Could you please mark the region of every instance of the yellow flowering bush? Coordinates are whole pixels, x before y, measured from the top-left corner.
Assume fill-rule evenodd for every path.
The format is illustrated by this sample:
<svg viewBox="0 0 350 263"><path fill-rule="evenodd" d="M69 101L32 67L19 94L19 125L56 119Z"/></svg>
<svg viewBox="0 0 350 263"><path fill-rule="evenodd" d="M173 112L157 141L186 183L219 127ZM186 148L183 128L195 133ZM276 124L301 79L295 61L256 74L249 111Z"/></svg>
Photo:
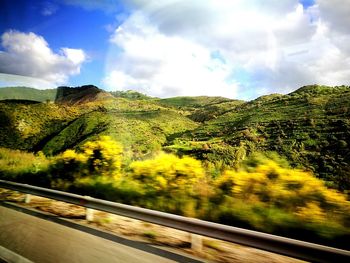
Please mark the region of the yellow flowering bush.
<svg viewBox="0 0 350 263"><path fill-rule="evenodd" d="M66 189L70 186L72 182L81 177L98 175L105 176L120 176L121 164L122 147L108 136L101 136L98 140L84 143L79 152L71 149L67 150L57 157L54 163L50 166L51 182L52 187Z"/></svg>
<svg viewBox="0 0 350 263"><path fill-rule="evenodd" d="M113 140L108 136L100 136L98 140L86 142L82 147L82 151L83 155L87 158L87 163L88 171L93 174L106 175L118 175L120 174L123 150L121 145Z"/></svg>
<svg viewBox="0 0 350 263"><path fill-rule="evenodd" d="M198 180L204 177L205 173L200 161L194 159L190 157L186 157L180 158L174 155L170 154L161 153L153 159L142 161L135 161L130 164L130 169L132 177L142 183L147 190L154 191L164 190L163 191L185 190L190 191Z"/></svg>
<svg viewBox="0 0 350 263"><path fill-rule="evenodd" d="M135 161L130 164L130 169L129 173L131 177L130 179L138 183L143 189L143 198L139 202L140 205L145 207L188 216L196 216L198 207L198 199L195 198L195 188L205 176L205 172L201 164L201 162L190 157L186 157L180 158L174 155L162 153L152 159L141 161Z"/></svg>
<svg viewBox="0 0 350 263"><path fill-rule="evenodd" d="M62 153L62 155L58 158L60 158L66 163L70 163L68 162L74 161L83 163L87 161L87 159L85 155L80 153L77 153L76 151L69 149Z"/></svg>
<svg viewBox="0 0 350 263"><path fill-rule="evenodd" d="M266 159L262 162L257 163L257 166L239 170L227 170L215 180L215 185L221 201L226 207L231 206L234 211L238 203L244 202L247 215L243 215L241 207L237 214L246 220L250 220L258 215L262 218L276 220L276 215L284 220L279 223L285 224L285 218L281 216L281 212L288 215L289 219L295 219L315 227L320 224L337 227L344 225L350 212L350 203L346 200L346 196L332 189L328 189L322 181L311 174L301 170L282 167L274 161ZM262 229L268 225L262 220L258 220L256 226L253 222L254 227Z"/></svg>

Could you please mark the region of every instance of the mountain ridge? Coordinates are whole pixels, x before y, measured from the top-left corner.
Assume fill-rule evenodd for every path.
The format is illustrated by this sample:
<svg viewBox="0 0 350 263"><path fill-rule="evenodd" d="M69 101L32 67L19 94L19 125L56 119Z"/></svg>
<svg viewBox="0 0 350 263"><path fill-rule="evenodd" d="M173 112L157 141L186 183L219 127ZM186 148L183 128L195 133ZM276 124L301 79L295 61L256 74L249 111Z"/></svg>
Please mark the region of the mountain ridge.
<svg viewBox="0 0 350 263"><path fill-rule="evenodd" d="M76 87L72 87L62 86L57 88L57 92L55 100L55 103L70 104L80 104L88 102L97 101L112 98L111 94L93 85L85 85L83 86Z"/></svg>

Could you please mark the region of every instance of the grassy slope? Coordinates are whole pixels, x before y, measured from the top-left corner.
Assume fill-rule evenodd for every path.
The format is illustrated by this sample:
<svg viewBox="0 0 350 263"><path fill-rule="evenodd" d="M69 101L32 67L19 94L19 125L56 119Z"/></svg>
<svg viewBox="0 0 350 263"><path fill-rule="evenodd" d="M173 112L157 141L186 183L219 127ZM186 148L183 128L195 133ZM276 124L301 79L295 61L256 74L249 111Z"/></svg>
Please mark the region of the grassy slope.
<svg viewBox="0 0 350 263"><path fill-rule="evenodd" d="M178 97L174 97L172 98L160 99L158 100L159 104L167 106L195 108L200 107L207 105L208 105L231 101L232 100L226 98L220 97L213 97L203 96L191 97L182 96Z"/></svg>
<svg viewBox="0 0 350 263"><path fill-rule="evenodd" d="M74 147L101 134L110 136L124 145L128 149L132 151L134 156L138 157L156 150L160 150L168 135L175 133L183 132L187 130L196 128L197 124L189 119L172 110L160 107L151 103L140 102L136 101L127 101L119 100L118 102L114 101L112 105L108 105L103 109L98 109L88 113L78 118L63 130L43 147L45 152L49 152L56 153L65 149Z"/></svg>
<svg viewBox="0 0 350 263"><path fill-rule="evenodd" d="M117 91L109 92L115 97L120 98L124 98L134 100L149 100L153 99L153 98L141 93L132 90L129 90L125 91Z"/></svg>
<svg viewBox="0 0 350 263"><path fill-rule="evenodd" d="M198 158L213 161L223 161L230 165L235 164L235 159L242 158L248 154L257 150L266 151L276 151L285 156L296 166L300 165L308 168L326 180L334 181L337 176L337 187L349 188L350 184L348 175L350 163L350 151L348 145L350 145L350 87L336 87L336 88L312 86L302 88L288 95L277 95L265 96L252 101L239 105L232 110L199 126L196 130L183 135L181 139L174 140L167 149L179 152L188 153L194 155Z"/></svg>
<svg viewBox="0 0 350 263"><path fill-rule="evenodd" d="M234 109L235 107L244 103L244 101L238 100L232 100L227 98L219 97L215 97L199 96L197 97L178 97L163 99L158 99L157 102L161 105L172 108L180 110L191 119L197 122L203 122L215 118L220 115L226 112Z"/></svg>
<svg viewBox="0 0 350 263"><path fill-rule="evenodd" d="M142 156L155 150L160 150L167 137L174 133L180 133L198 126L195 122L182 115L178 111L161 106L151 101L108 97L107 99L73 105L46 103L18 100L8 100L0 102L0 115L1 119L0 136L0 146L9 148L33 151L43 150L46 154L55 154L69 148L73 148L88 140L95 138L101 134L109 135L123 144L136 157Z"/></svg>
<svg viewBox="0 0 350 263"><path fill-rule="evenodd" d="M53 101L55 100L57 91L56 89L38 90L38 89L23 87L3 87L5 88L0 88L0 100L12 99L21 100L28 100L44 102L48 100Z"/></svg>
<svg viewBox="0 0 350 263"><path fill-rule="evenodd" d="M25 150L30 150L39 149L38 146L42 140L49 136L58 132L66 125L80 114L78 109L74 107L66 107L61 105L41 103L37 102L20 100L13 100L9 101L0 101L0 146L9 148Z"/></svg>

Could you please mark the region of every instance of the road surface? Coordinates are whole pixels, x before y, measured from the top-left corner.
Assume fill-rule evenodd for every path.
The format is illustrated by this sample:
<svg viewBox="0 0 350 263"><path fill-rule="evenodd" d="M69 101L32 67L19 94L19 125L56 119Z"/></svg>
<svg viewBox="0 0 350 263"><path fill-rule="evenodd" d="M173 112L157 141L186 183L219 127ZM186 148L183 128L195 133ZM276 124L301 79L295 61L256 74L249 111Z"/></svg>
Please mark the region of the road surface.
<svg viewBox="0 0 350 263"><path fill-rule="evenodd" d="M66 263L71 262L94 263L99 262L103 263L116 262L142 262L149 263L176 262L197 262L199 261L180 256L179 258L172 258L168 256L160 256L146 251L139 248L130 246L110 240L59 224L21 212L0 205L0 245L32 261L40 263L50 262L57 263L62 262Z"/></svg>

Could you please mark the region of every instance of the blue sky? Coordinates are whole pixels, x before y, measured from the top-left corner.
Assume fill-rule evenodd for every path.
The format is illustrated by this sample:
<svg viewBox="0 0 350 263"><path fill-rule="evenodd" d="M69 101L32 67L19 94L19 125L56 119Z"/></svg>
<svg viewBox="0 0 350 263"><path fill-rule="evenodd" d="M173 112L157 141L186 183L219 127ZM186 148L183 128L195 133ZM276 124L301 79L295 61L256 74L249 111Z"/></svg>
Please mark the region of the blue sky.
<svg viewBox="0 0 350 263"><path fill-rule="evenodd" d="M9 0L5 1L5 8L0 9L0 16L3 20L0 24L0 32L2 33L10 29L26 33L31 32L44 37L53 51L58 52L61 47L66 47L82 49L88 53L89 57L88 61L81 69L81 73L70 78L69 85L80 85L88 83L99 84L104 68L104 57L109 44L108 41L109 33L104 27L112 21L114 21L114 14L106 12L102 10L87 10L79 6L64 4L54 1L20 0L15 1ZM45 10L51 6L53 14L45 14Z"/></svg>
<svg viewBox="0 0 350 263"><path fill-rule="evenodd" d="M135 90L154 96L165 97L185 95L206 95L245 99L252 99L268 93L288 93L303 85L313 84L338 85L349 85L350 75L350 51L347 44L350 39L350 29L343 25L350 24L350 0L334 0L331 5L327 0L267 0L263 2L256 0L230 0L222 1L206 0L166 0L162 1L148 0L49 0L45 1L23 0L1 0L0 17L0 86L25 85L43 89L64 85L75 86L93 84L107 90Z"/></svg>

